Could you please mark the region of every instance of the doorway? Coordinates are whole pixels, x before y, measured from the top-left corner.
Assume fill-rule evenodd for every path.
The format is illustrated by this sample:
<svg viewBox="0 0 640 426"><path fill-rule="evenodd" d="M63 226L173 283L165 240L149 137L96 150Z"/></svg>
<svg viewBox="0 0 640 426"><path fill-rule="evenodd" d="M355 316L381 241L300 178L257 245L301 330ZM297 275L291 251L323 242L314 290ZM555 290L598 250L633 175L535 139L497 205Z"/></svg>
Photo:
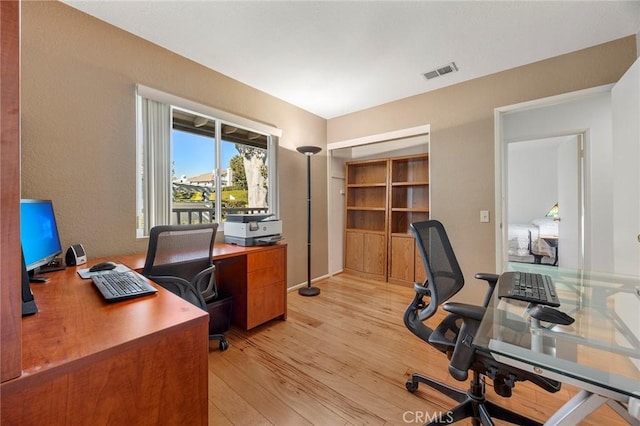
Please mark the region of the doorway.
<svg viewBox="0 0 640 426"><path fill-rule="evenodd" d="M612 159L611 114L611 85L607 85L520 104L495 109L496 143L495 147L496 181L496 269L501 271L506 269L509 258L509 233L510 215L509 203L508 148L510 143L546 139L550 137L578 137L578 148L567 146L567 152L558 152L558 155L568 156L578 150L579 161L563 160L556 179L578 177L578 189L572 195L570 190L566 195L575 197L562 203L577 205L576 213L569 218L566 211L560 217L560 230L568 228L567 221L578 224L571 229L578 229L578 236L569 238L566 242L559 242L559 257L562 264L562 252L573 245L578 254L577 260L565 257L567 267L575 267L605 271L612 270L613 261L612 212L613 163ZM536 170L539 164L532 160L529 165L530 170ZM558 193L558 205L562 195ZM548 212L542 212L544 218Z"/></svg>
<svg viewBox="0 0 640 426"><path fill-rule="evenodd" d="M508 238L507 261L514 262L540 264L576 269L580 268L583 262L583 243L584 230L582 225L584 189L583 162L583 133L521 141L507 141L507 209L505 225Z"/></svg>

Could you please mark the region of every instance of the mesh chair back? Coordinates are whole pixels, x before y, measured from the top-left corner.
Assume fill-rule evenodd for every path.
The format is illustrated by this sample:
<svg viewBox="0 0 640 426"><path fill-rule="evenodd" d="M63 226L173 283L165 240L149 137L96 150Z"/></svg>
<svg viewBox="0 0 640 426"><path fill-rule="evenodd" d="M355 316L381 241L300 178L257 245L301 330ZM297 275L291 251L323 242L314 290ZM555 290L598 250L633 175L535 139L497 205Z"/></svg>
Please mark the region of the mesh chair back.
<svg viewBox="0 0 640 426"><path fill-rule="evenodd" d="M212 224L156 226L150 230L149 245L145 264L142 274L146 276L176 276L190 281L200 272L212 265L213 246L218 224L213 222Z"/></svg>
<svg viewBox="0 0 640 426"><path fill-rule="evenodd" d="M439 305L443 303L460 291L464 284L464 278L443 225L438 220L428 220L430 221L416 222L411 224L427 275L427 286L430 292L431 299L427 311L422 313L422 317L426 318L432 315Z"/></svg>

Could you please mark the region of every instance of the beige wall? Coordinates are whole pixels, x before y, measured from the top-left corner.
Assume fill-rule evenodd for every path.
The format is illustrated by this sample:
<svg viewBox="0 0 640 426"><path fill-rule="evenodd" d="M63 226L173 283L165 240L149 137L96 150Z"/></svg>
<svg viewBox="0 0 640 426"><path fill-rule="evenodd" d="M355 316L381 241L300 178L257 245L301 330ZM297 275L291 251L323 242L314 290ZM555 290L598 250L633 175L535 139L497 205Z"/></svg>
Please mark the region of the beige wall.
<svg viewBox="0 0 640 426"><path fill-rule="evenodd" d="M22 196L26 198L53 198L64 247L81 241L91 257L146 251L146 241L135 239L135 125L134 84L139 83L207 105L275 125L284 130L279 152L280 208L289 255L288 284L293 285L306 281L305 160L294 148L302 144L325 147L327 143L427 124L431 124L431 178L432 216L445 222L468 281L475 271L495 269L493 224L479 224L479 210L486 209L494 216L493 108L609 83L615 82L636 58L635 36L576 52L326 121L325 120L178 56L58 2L22 2ZM326 149L318 156L312 157L313 183L313 277L327 273L327 182ZM462 298L476 298L473 291Z"/></svg>
<svg viewBox="0 0 640 426"><path fill-rule="evenodd" d="M494 205L494 108L615 82L633 62L636 57L635 35L616 41L498 73L474 80L329 120L327 127L328 143L427 124L431 125L430 147L431 197L432 218L442 221L447 229L451 240L468 282L473 281L474 272L490 272L495 270ZM460 296L461 300L476 301L485 288L480 284L481 291L475 291L468 285ZM479 210L490 210L492 223L479 223Z"/></svg>
<svg viewBox="0 0 640 426"><path fill-rule="evenodd" d="M295 151L295 146L308 145L326 146L326 120L316 116L183 58L58 2L22 2L22 197L53 199L64 248L73 243L83 243L90 257L106 256L146 251L147 241L135 238L135 118L134 85L138 83L220 109L275 125L283 130L279 152L280 208L284 235L288 244L288 285L306 282L306 162L303 156ZM314 211L313 222L313 277L327 272L326 149L312 159Z"/></svg>

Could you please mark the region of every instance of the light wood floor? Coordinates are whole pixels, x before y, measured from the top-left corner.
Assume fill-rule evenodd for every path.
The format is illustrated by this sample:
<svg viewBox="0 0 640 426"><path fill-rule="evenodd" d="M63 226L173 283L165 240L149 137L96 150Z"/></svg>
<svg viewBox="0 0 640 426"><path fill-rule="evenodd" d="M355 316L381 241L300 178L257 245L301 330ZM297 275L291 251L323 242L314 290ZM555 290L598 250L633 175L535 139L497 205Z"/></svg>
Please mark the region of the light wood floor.
<svg viewBox="0 0 640 426"><path fill-rule="evenodd" d="M425 418L453 407L456 402L422 385L414 395L405 390L405 382L412 372L421 372L459 388L466 389L468 384L457 381L448 375L446 357L417 338L405 328L401 316L413 296L413 290L407 287L367 280L345 274L341 274L316 284L321 290L320 296L305 298L292 291L288 297L288 320L276 320L248 332L232 328L227 334L231 347L223 353L214 348L209 354L209 425L394 425L423 424ZM575 388L564 386L558 393L549 394L528 383L518 383L511 398L500 398L487 386L488 398L543 422L576 392ZM597 425L625 424L609 407L605 406L590 416L584 424ZM433 318L430 324L438 323L438 318Z"/></svg>

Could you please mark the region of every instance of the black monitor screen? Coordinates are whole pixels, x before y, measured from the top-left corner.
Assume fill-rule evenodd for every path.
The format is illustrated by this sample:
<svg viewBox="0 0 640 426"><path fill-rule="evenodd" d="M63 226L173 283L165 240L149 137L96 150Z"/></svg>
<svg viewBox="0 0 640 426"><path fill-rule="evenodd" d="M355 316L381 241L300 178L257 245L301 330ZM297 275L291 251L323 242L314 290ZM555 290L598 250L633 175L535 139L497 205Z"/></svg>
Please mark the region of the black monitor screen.
<svg viewBox="0 0 640 426"><path fill-rule="evenodd" d="M21 242L24 255L24 260L28 271L32 271L36 268L47 264L62 252L60 241L51 200L23 200L21 202L21 215L20 219L21 237Z"/></svg>

